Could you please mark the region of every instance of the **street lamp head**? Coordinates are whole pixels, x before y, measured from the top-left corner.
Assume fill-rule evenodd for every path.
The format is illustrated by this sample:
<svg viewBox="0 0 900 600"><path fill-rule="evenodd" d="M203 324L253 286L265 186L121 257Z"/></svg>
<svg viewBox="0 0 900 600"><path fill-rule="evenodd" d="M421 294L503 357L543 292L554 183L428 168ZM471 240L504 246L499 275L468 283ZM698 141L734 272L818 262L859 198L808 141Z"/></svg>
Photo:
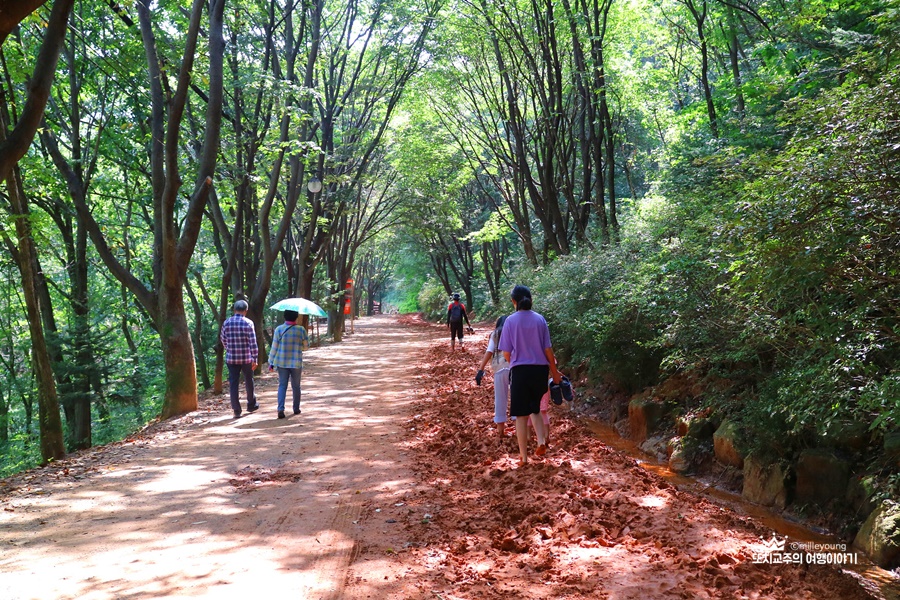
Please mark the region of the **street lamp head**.
<svg viewBox="0 0 900 600"><path fill-rule="evenodd" d="M308 189L311 193L315 194L321 191L323 186L321 181L316 175L312 175L314 176L309 180L308 185Z"/></svg>

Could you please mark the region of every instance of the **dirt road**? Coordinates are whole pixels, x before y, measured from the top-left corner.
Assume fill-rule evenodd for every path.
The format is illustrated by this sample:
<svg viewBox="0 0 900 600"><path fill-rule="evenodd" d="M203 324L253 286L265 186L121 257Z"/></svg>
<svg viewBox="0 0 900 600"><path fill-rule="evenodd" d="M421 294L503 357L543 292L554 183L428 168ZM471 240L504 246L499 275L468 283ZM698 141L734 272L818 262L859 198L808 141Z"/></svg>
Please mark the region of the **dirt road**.
<svg viewBox="0 0 900 600"><path fill-rule="evenodd" d="M276 420L274 377L262 377L261 411L234 420L225 398L208 399L200 412L155 426L126 442L78 455L60 464L0 482L0 599L252 598L321 600L358 599L602 598L625 599L712 598L851 599L872 597L854 576L828 565L756 564L773 532L757 521L673 485L640 467L635 460L601 443L573 416L553 408L551 452L518 470L513 438L500 442L493 435L491 385L476 387L472 378L488 332L481 329L462 352L450 353L444 330L412 319L385 316L357 321L354 334L341 344L312 350L306 355L302 415Z"/></svg>
<svg viewBox="0 0 900 600"><path fill-rule="evenodd" d="M260 411L234 420L224 398L215 398L205 410L163 425L126 443L88 453L8 482L14 489L3 495L0 513L0 599L112 599L168 597L252 598L264 590L267 598L353 598L345 589L348 567L366 538L389 538L363 524L364 508L372 506L368 521L387 526L374 510L384 507L385 515L413 485L410 466L396 444L417 383L412 362L428 343L430 334L420 329L412 335L384 318L357 321L354 334L341 344L314 349L305 356L302 414L277 421L274 376L261 378ZM382 568L378 560L369 560L366 566L372 574ZM366 598L365 586L354 586Z"/></svg>

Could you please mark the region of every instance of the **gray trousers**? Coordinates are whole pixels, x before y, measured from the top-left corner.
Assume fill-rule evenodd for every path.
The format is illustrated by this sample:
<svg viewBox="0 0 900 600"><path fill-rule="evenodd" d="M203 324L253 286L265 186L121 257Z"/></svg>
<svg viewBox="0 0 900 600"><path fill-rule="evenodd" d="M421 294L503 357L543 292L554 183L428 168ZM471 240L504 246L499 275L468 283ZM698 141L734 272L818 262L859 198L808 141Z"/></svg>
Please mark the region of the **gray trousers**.
<svg viewBox="0 0 900 600"><path fill-rule="evenodd" d="M247 397L247 408L248 410L257 404L254 389L254 382L252 365L248 363L242 364L231 364L227 364L229 374L230 396L231 406L234 412L239 414L242 412L239 397L239 387L241 374L244 375Z"/></svg>

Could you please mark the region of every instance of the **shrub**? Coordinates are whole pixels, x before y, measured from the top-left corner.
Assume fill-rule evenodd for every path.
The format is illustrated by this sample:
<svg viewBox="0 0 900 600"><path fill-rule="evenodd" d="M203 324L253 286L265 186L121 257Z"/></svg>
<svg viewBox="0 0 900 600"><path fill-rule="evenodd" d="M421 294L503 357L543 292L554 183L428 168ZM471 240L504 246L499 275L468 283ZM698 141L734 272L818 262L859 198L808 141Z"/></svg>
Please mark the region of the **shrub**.
<svg viewBox="0 0 900 600"><path fill-rule="evenodd" d="M446 318L447 302L447 295L445 290L439 282L433 279L428 279L422 286L418 294L417 299L418 308L424 315L426 319L433 321L439 321Z"/></svg>

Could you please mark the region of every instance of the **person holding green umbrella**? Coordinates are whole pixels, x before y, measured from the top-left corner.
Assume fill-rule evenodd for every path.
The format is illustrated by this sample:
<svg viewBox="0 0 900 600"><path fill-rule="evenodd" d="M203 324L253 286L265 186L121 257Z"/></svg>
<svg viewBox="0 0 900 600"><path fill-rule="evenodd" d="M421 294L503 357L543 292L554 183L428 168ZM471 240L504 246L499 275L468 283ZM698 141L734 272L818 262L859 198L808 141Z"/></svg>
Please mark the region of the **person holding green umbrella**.
<svg viewBox="0 0 900 600"><path fill-rule="evenodd" d="M284 310L284 323L276 328L273 334L273 339L268 361L270 371L277 369L279 380L277 399L277 415L279 420L285 418L285 407L287 388L289 380L292 388L293 414L300 414L302 359L303 351L307 349L309 344L308 336L305 328L297 322L299 314L296 310Z"/></svg>

